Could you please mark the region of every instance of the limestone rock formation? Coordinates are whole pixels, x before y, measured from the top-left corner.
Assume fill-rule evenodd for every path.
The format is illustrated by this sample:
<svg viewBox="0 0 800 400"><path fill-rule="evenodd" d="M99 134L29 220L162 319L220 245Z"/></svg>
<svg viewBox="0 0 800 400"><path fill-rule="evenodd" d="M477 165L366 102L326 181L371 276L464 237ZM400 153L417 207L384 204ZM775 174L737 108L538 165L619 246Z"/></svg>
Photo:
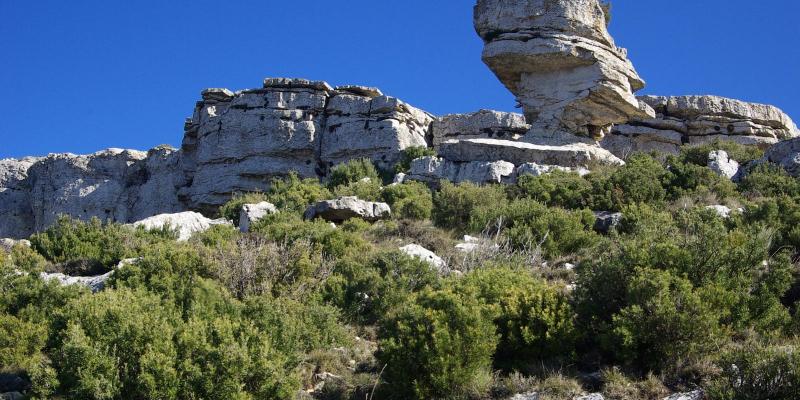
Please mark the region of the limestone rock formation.
<svg viewBox="0 0 800 400"><path fill-rule="evenodd" d="M765 154L759 163L768 162L779 166L785 170L791 175L797 178L800 178L800 138L793 139L778 143L771 147Z"/></svg>
<svg viewBox="0 0 800 400"><path fill-rule="evenodd" d="M487 110L481 110L477 112L466 114L453 114L444 116L435 120L432 126L432 146L437 149L444 142L448 140L461 139L484 138L508 139L517 140L527 133L530 127L522 114Z"/></svg>
<svg viewBox="0 0 800 400"><path fill-rule="evenodd" d="M602 141L601 145L619 157L624 157L633 152L645 152L654 151L670 154L677 154L681 145L699 145L718 140L728 141L765 148L780 141L792 138L800 135L794 122L778 108L770 105L750 103L716 96L677 96L673 97L643 96L638 99L651 106L657 113L656 118L642 119L633 119L626 124L613 127L610 135Z"/></svg>
<svg viewBox="0 0 800 400"><path fill-rule="evenodd" d="M447 180L458 183L467 181L480 184L489 183L501 183L510 181L514 177L515 168L514 164L504 161L477 161L458 163L436 157L429 156L412 161L410 173L404 179L413 180L434 184L438 184L442 180Z"/></svg>
<svg viewBox="0 0 800 400"><path fill-rule="evenodd" d="M717 174L729 179L734 179L739 173L740 165L736 160L730 159L728 153L722 150L709 152L707 166Z"/></svg>
<svg viewBox="0 0 800 400"><path fill-rule="evenodd" d="M584 143L575 143L560 145L542 145L519 141L491 139L466 139L462 140L448 140L440 145L439 155L451 161L458 162L503 160L518 165L531 162L539 164L554 165L573 168L589 167L595 164L616 165L624 164L621 160L598 146Z"/></svg>
<svg viewBox="0 0 800 400"><path fill-rule="evenodd" d="M474 13L474 24L477 32L484 42L483 60L513 94L517 97L532 128L526 140L544 144L574 143L580 140L590 143L607 133L612 124L623 123L633 118L648 118L654 115L653 110L636 99L633 93L645 86L627 57L627 50L617 47L606 29L606 17L598 0L478 0Z"/></svg>
<svg viewBox="0 0 800 400"><path fill-rule="evenodd" d="M261 202L256 204L246 204L242 206L239 217L238 225L241 232L249 232L251 225L266 216L278 212L277 208L272 203L266 202Z"/></svg>
<svg viewBox="0 0 800 400"><path fill-rule="evenodd" d="M373 202L365 201L353 196L346 196L337 199L327 200L318 202L308 207L304 215L305 219L321 218L329 222L339 223L352 218L360 218L370 222L388 218L391 216L391 210L388 204L379 202Z"/></svg>
<svg viewBox="0 0 800 400"><path fill-rule="evenodd" d="M178 241L185 241L190 239L192 235L207 230L215 225L231 225L230 221L222 219L210 219L197 212L189 211L185 212L170 214L162 214L153 216L136 222L132 224L135 227L142 227L147 230L155 230L167 228L176 230L178 234Z"/></svg>

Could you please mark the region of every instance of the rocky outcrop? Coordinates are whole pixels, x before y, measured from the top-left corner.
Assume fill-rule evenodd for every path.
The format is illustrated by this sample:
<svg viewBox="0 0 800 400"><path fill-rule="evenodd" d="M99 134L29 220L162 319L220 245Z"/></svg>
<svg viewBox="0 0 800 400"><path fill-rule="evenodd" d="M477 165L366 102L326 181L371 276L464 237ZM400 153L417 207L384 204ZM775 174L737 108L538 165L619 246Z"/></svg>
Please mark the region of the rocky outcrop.
<svg viewBox="0 0 800 400"><path fill-rule="evenodd" d="M642 119L635 119L625 124L613 127L609 136L600 144L619 157L624 157L633 152L647 152L654 151L670 154L678 154L681 145L700 145L718 140L729 141L741 144L766 148L775 143L800 135L794 122L777 107L714 96L677 96L673 97L643 96L638 99L650 106L657 112L656 118Z"/></svg>
<svg viewBox="0 0 800 400"><path fill-rule="evenodd" d="M402 180L413 180L435 185L444 180L456 183L465 182L471 182L479 184L514 183L519 176L526 175L538 176L549 173L555 170L566 171L573 171L573 168L533 163L524 163L516 166L512 163L503 160L495 161L474 161L458 162L443 158L429 156L416 159L412 161L409 174L401 176ZM576 171L584 176L589 171L585 169L580 168Z"/></svg>
<svg viewBox="0 0 800 400"><path fill-rule="evenodd" d="M432 123L432 145L436 150L444 142L448 140L455 140L481 138L496 139L517 140L527 133L529 127L522 114L487 110L481 110L477 112L466 114L454 114L443 116Z"/></svg>
<svg viewBox="0 0 800 400"><path fill-rule="evenodd" d="M606 29L606 17L598 0L479 0L474 11L474 24L477 32L484 42L483 60L517 98L531 127L527 140L542 144L573 143L579 141L592 143L608 132L612 124L623 123L633 118L654 117L653 109L635 99L633 92L642 88L644 83L628 59L626 50L617 47Z"/></svg>
<svg viewBox="0 0 800 400"><path fill-rule="evenodd" d="M773 146L766 152L764 156L759 162L760 163L768 162L779 166L785 170L791 175L797 178L800 178L800 138L797 138L781 142Z"/></svg>
<svg viewBox="0 0 800 400"><path fill-rule="evenodd" d="M126 266L134 264L140 260L137 258L123 259L110 271L104 274L95 276L71 276L60 273L51 273L43 272L39 274L42 279L47 282L52 281L56 282L62 286L66 286L77 285L87 287L91 292L95 293L104 289L108 280L110 279L117 270Z"/></svg>
<svg viewBox="0 0 800 400"><path fill-rule="evenodd" d="M728 153L722 150L717 150L709 152L707 167L719 175L729 179L733 179L738 176L740 168L739 163L729 157Z"/></svg>
<svg viewBox="0 0 800 400"><path fill-rule="evenodd" d="M299 79L267 78L261 88L232 92L225 89L210 89L203 92L203 99L196 105L193 117L187 121L182 148L186 175L191 177L191 184L180 191L191 209L214 210L234 193L268 189L272 178L286 176L291 170L302 177L324 177L331 166L356 158L370 158L380 167L391 168L399 159L401 149L413 146L426 146L426 135L434 117L395 98L382 95L378 89L346 85L335 89L325 82Z"/></svg>
<svg viewBox="0 0 800 400"><path fill-rule="evenodd" d="M260 220L266 216L278 212L277 208L272 203L266 202L262 202L255 204L246 204L242 206L239 217L238 225L241 232L249 232L252 224Z"/></svg>
<svg viewBox="0 0 800 400"><path fill-rule="evenodd" d="M188 211L184 212L171 214L162 214L153 216L136 222L131 225L134 227L141 227L147 230L171 229L176 231L178 241L187 241L196 233L203 232L215 225L232 225L231 222L224 219L210 219L197 212Z"/></svg>
<svg viewBox="0 0 800 400"><path fill-rule="evenodd" d="M353 196L347 196L336 199L321 201L314 204L308 207L304 215L305 219L321 218L329 222L339 223L352 218L358 218L372 222L391 217L391 210L389 205L385 203L365 201Z"/></svg>
<svg viewBox="0 0 800 400"><path fill-rule="evenodd" d="M622 161L600 147L584 143L574 143L562 145L542 145L519 141L492 139L466 139L464 140L450 140L440 144L439 155L451 161L458 162L483 161L493 161L502 160L518 165L529 163L560 166L574 168L586 168L596 164L615 165L622 165Z"/></svg>

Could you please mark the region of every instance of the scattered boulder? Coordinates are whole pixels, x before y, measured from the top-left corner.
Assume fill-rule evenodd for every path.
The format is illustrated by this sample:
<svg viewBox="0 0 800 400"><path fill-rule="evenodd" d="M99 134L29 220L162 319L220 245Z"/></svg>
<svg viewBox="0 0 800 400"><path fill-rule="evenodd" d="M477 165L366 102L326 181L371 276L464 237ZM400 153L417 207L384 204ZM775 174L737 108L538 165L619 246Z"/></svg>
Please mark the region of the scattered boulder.
<svg viewBox="0 0 800 400"><path fill-rule="evenodd" d="M391 210L388 204L379 202L372 202L361 200L354 196L347 196L336 199L321 201L314 204L308 207L304 215L305 219L321 218L329 222L340 223L348 219L355 218L359 218L371 222L383 219L388 219L391 215Z"/></svg>
<svg viewBox="0 0 800 400"><path fill-rule="evenodd" d="M590 143L600 139L614 124L626 122L633 118L649 118L655 115L652 109L635 98L633 92L645 86L627 57L627 50L617 47L607 30L606 16L598 0L573 1L569 0L525 0L509 2L504 0L479 0L475 7L474 24L477 32L484 42L483 60L505 85L517 98L531 127L527 140L545 144L585 142Z"/></svg>
<svg viewBox="0 0 800 400"><path fill-rule="evenodd" d="M729 179L734 179L739 173L740 166L738 162L732 159L730 159L728 153L722 150L717 150L715 151L711 151L708 156L708 167L713 171L719 175Z"/></svg>
<svg viewBox="0 0 800 400"><path fill-rule="evenodd" d="M138 221L131 225L135 227L142 227L147 230L154 230L161 229L168 227L177 231L178 235L178 241L186 241L190 239L193 234L206 231L211 227L215 225L232 225L229 221L222 219L210 219L197 212L188 211L174 214L161 214Z"/></svg>
<svg viewBox="0 0 800 400"><path fill-rule="evenodd" d="M594 212L596 220L595 221L594 230L600 233L606 234L617 228L623 218L623 214L619 212L598 211Z"/></svg>
<svg viewBox="0 0 800 400"><path fill-rule="evenodd" d="M712 210L720 217L725 219L729 218L733 210L730 208L726 206L722 205L712 205L704 207L707 209ZM741 212L740 210L736 210Z"/></svg>
<svg viewBox="0 0 800 400"><path fill-rule="evenodd" d="M239 227L241 232L249 232L251 225L266 216L278 212L277 208L272 203L266 202L261 202L256 204L246 204L242 206L239 218Z"/></svg>
<svg viewBox="0 0 800 400"><path fill-rule="evenodd" d="M438 271L443 273L446 268L446 264L444 260L431 251L417 244L410 244L399 248L400 251L412 257L417 258L426 262L433 266Z"/></svg>
<svg viewBox="0 0 800 400"><path fill-rule="evenodd" d="M663 399L665 400L703 400L705 396L703 390L696 390L694 391L674 394Z"/></svg>
<svg viewBox="0 0 800 400"><path fill-rule="evenodd" d="M465 235L462 240L462 242L455 245L455 249L463 253L469 253L483 249L498 250L500 246L498 244L494 243L489 240L483 238L475 237L469 235Z"/></svg>

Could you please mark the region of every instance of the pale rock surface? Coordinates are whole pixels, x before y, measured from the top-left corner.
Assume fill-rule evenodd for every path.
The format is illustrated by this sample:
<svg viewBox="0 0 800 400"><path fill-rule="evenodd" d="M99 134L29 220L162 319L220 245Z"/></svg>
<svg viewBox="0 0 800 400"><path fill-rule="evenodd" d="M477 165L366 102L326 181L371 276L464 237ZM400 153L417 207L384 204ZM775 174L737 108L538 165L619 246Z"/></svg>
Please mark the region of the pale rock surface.
<svg viewBox="0 0 800 400"><path fill-rule="evenodd" d="M455 244L455 249L463 253L469 253L485 249L494 250L492 251L498 250L500 246L496 243L492 243L490 240L483 238L475 237L468 235L464 235L461 243Z"/></svg>
<svg viewBox="0 0 800 400"><path fill-rule="evenodd" d="M664 400L702 400L705 398L704 391L700 390L696 390L694 391L674 394L663 399Z"/></svg>
<svg viewBox="0 0 800 400"><path fill-rule="evenodd" d="M621 165L625 163L606 150L594 145L582 143L574 143L563 145L540 145L526 142L494 139L465 139L444 141L440 146L439 155L447 160L458 162L503 160L518 165L529 163L552 165L574 168L587 168L595 164L614 165Z"/></svg>
<svg viewBox="0 0 800 400"><path fill-rule="evenodd" d="M785 170L793 177L800 178L800 138L796 138L782 142L781 142L771 147L765 154L759 163L768 162L779 166Z"/></svg>
<svg viewBox="0 0 800 400"><path fill-rule="evenodd" d="M309 220L316 218L321 218L329 222L339 223L352 218L358 218L372 222L391 217L391 210L388 204L379 202L373 202L365 201L353 196L346 196L337 199L321 201L309 206L304 213L304 218Z"/></svg>
<svg viewBox="0 0 800 400"><path fill-rule="evenodd" d="M405 179L437 184L442 180L448 180L455 183L470 181L477 184L506 182L514 177L515 165L505 161L490 161L454 162L446 159L430 156L412 160L410 172Z"/></svg>
<svg viewBox="0 0 800 400"><path fill-rule="evenodd" d="M0 251L10 252L16 245L20 245L24 246L29 247L31 246L31 242L25 239L19 240L12 239L8 238L2 238L0 241Z"/></svg>
<svg viewBox="0 0 800 400"><path fill-rule="evenodd" d="M732 211L729 207L722 205L711 205L704 208L711 210L712 210L720 217L726 219L730 217Z"/></svg>
<svg viewBox="0 0 800 400"><path fill-rule="evenodd" d="M633 119L626 124L613 127L610 134L600 144L619 157L627 157L630 153L655 151L670 154L678 154L681 145L701 145L717 141L727 141L765 149L780 141L796 137L800 135L795 124L788 115L774 106L747 102L716 96L640 96L639 100L653 108L656 113L656 118Z"/></svg>
<svg viewBox="0 0 800 400"><path fill-rule="evenodd" d="M519 139L530 129L522 114L487 110L482 110L466 114L454 114L443 116L432 123L432 143L434 148L438 148L441 143L448 140L452 140L476 138L493 138L515 140Z"/></svg>
<svg viewBox="0 0 800 400"><path fill-rule="evenodd" d="M552 165L544 165L533 163L525 163L517 167L515 173L517 177L519 177L527 174L535 177L548 174L556 170L566 172L576 172L579 176L584 176L590 173L588 169L580 167L576 169Z"/></svg>
<svg viewBox="0 0 800 400"><path fill-rule="evenodd" d="M739 173L740 166L738 162L730 158L726 151L720 150L710 151L708 158L708 167L717 174L729 179L734 179Z"/></svg>
<svg viewBox="0 0 800 400"><path fill-rule="evenodd" d="M45 281L56 281L62 286L79 285L87 287L94 293L98 292L104 289L107 281L119 269L135 263L140 259L132 258L121 260L113 270L101 275L84 277L82 276L71 276L60 273L48 273L44 272L40 273L40 277Z"/></svg>
<svg viewBox="0 0 800 400"><path fill-rule="evenodd" d="M474 11L474 26L484 42L483 60L516 97L523 108L527 120L532 126L526 140L543 144L572 143L580 141L590 143L601 138L613 124L626 122L633 118L649 118L654 116L653 109L635 99L633 92L642 88L644 83L628 59L626 50L616 47L606 28L606 17L598 0L479 0Z"/></svg>
<svg viewBox="0 0 800 400"><path fill-rule="evenodd" d="M444 272L447 266L444 260L433 252L417 244L410 244L399 248L399 250L409 256L417 258L426 262L435 268L438 272Z"/></svg>
<svg viewBox="0 0 800 400"><path fill-rule="evenodd" d="M0 237L13 237L18 238L30 236L34 232L33 213L31 202L30 183L27 179L30 167L40 160L40 158L28 157L21 159L6 159L0 160Z"/></svg>
<svg viewBox="0 0 800 400"><path fill-rule="evenodd" d="M168 227L175 230L178 234L178 241L187 241L196 233L203 232L215 225L232 225L231 222L223 219L210 219L197 212L189 211L185 212L170 214L160 214L136 222L131 225L134 227L142 227L146 230L156 230Z"/></svg>
<svg viewBox="0 0 800 400"><path fill-rule="evenodd" d="M272 203L266 202L262 202L254 204L244 204L240 212L238 224L241 232L250 232L250 226L264 217L278 212L277 208Z"/></svg>

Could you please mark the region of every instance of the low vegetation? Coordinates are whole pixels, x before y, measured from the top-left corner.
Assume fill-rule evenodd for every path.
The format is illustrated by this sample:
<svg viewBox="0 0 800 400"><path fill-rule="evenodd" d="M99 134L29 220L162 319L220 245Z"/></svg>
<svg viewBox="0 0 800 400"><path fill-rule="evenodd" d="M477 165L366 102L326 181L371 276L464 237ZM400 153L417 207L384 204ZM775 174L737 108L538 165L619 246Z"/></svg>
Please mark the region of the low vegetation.
<svg viewBox="0 0 800 400"><path fill-rule="evenodd" d="M708 147L661 159L646 155L634 155L624 167L598 169L585 176L565 172L522 177L517 184L506 186L441 183L436 191L416 182L384 186L377 170L364 159L333 168L328 183L291 176L277 181L264 193L238 195L219 210L221 215L234 221L245 202L270 201L280 210L253 225L250 234L220 225L179 244L171 230L147 232L97 220L81 222L65 218L31 238L32 248L17 245L8 253L0 251L0 373L16 374L29 382L29 398L102 399L495 399L534 390L547 399L567 399L584 392L601 392L611 399L660 399L673 391L704 388L711 399L800 399L800 267L800 182L779 171L760 166L736 185L705 168ZM301 218L304 208L314 201L345 193L390 203L394 219L371 224L355 219L337 226ZM139 260L116 271L105 290L95 294L77 286L62 287L38 277L41 271L89 275L108 271L126 257ZM423 245L441 256L453 271L445 274L397 250L410 242ZM609 234L595 232L593 211L621 211L625 217ZM453 248L467 234L489 243L466 255ZM756 157L752 150L727 145L726 150L742 162ZM720 217L709 205L728 205L734 210L728 218Z"/></svg>

